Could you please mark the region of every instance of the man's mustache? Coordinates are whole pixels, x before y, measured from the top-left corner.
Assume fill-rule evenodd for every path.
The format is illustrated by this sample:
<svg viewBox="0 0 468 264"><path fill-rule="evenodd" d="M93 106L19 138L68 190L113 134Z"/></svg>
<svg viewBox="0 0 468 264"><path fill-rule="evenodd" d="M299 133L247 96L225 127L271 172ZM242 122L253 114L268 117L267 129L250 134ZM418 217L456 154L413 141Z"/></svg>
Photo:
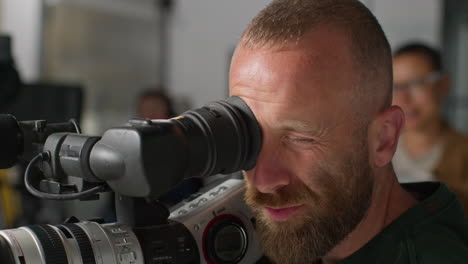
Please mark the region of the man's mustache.
<svg viewBox="0 0 468 264"><path fill-rule="evenodd" d="M258 191L255 187L248 183L247 184L247 189L245 195L245 199L247 204L254 208L263 207L268 207L279 208L293 206L301 204L309 204L319 200L319 195L309 189L306 185L302 184L297 185L293 186L289 185L282 188L274 193L263 193Z"/></svg>

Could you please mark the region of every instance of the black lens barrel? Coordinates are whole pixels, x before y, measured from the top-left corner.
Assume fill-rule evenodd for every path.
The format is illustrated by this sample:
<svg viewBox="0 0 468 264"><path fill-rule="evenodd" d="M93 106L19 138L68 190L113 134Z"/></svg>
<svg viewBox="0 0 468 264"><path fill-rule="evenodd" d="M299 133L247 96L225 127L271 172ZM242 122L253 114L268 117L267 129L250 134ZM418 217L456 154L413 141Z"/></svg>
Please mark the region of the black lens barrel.
<svg viewBox="0 0 468 264"><path fill-rule="evenodd" d="M182 118L174 119L181 124L188 139L189 149L189 175L194 176L203 177L213 175L219 173L226 174L241 170L247 170L252 168L255 164L261 145L261 133L258 124L254 115L245 103L238 97L231 97L224 101L217 101L200 108L182 114Z"/></svg>
<svg viewBox="0 0 468 264"><path fill-rule="evenodd" d="M81 263L86 264L96 264L95 258L90 239L82 228L75 224L64 224L66 225L55 226L59 229L57 231L52 227L48 225L38 225L28 226L29 229L35 234L39 241L47 264L59 264L68 263L67 253L64 246L62 239L57 232L61 232L67 237L75 239L80 249Z"/></svg>
<svg viewBox="0 0 468 264"><path fill-rule="evenodd" d="M53 228L47 225L36 225L27 227L32 231L33 231L40 242L45 256L44 256L47 264L59 264L68 263L67 255L63 244L60 237Z"/></svg>
<svg viewBox="0 0 468 264"><path fill-rule="evenodd" d="M95 255L94 255L92 247L91 242L85 231L82 228L75 224L71 223L60 226L59 225L59 229L63 231L68 230L66 231L70 232L76 241L79 247L82 260L82 264L96 264Z"/></svg>

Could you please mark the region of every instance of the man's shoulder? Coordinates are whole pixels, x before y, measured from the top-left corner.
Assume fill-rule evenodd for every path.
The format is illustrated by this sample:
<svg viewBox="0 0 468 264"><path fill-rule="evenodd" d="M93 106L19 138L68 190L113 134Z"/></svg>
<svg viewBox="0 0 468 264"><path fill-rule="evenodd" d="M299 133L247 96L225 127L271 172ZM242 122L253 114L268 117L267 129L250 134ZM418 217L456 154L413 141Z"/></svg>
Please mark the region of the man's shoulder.
<svg viewBox="0 0 468 264"><path fill-rule="evenodd" d="M409 235L408 243L407 244L410 257L414 258L415 264L435 264L444 263L457 264L468 263L468 224L465 220L465 223L455 226L450 223L433 225L433 224L425 225L421 226Z"/></svg>
<svg viewBox="0 0 468 264"><path fill-rule="evenodd" d="M420 183L404 184L405 189L412 193L418 193L421 197L420 203L407 211L386 228L349 260L353 261L343 263L355 263L416 264L440 264L444 263L455 264L468 263L468 222L464 219L461 206L453 193L449 191L445 185L434 182ZM358 262L364 258L367 262Z"/></svg>
<svg viewBox="0 0 468 264"><path fill-rule="evenodd" d="M453 193L449 191L445 185L436 183L430 184L434 186L440 185L436 191L420 203L417 209L420 209L417 214L417 221L415 221L406 229L408 250L409 254L414 256L418 261L417 263L468 263L468 222L463 216L463 209Z"/></svg>
<svg viewBox="0 0 468 264"><path fill-rule="evenodd" d="M368 252L372 257L366 260L376 260L375 263L394 264L464 264L468 263L468 238L466 229L464 230L458 229L458 231L451 228L443 226L428 225L408 232L404 235L398 235L393 237L393 243L384 243L374 248L377 252Z"/></svg>

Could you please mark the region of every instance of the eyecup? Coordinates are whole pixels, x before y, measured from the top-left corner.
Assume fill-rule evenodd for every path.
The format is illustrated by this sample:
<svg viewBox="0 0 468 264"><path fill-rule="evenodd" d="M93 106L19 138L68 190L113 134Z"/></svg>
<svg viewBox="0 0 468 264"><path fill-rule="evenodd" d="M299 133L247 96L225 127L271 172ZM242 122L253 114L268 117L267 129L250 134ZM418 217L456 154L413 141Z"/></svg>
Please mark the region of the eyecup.
<svg viewBox="0 0 468 264"><path fill-rule="evenodd" d="M240 111L244 118L243 119L247 124L249 134L250 138L247 140L249 141L248 145L249 149L248 154L249 152L249 158L244 165L243 170L248 170L252 169L255 165L262 146L262 134L257 120L254 114L247 104L240 98L236 96L230 96L226 101L230 104L236 106Z"/></svg>

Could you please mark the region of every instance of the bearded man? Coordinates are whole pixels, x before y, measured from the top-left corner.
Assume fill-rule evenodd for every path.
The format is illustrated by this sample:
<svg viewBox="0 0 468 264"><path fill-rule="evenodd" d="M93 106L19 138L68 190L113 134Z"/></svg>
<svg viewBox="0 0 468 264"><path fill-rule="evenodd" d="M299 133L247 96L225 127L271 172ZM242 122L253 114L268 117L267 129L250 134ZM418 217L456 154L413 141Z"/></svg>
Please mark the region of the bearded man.
<svg viewBox="0 0 468 264"><path fill-rule="evenodd" d="M404 114L400 108L392 105L392 59L389 44L377 20L363 4L355 0L275 0L256 16L243 34L233 57L230 74L230 93L243 99L253 111L262 129L263 145L255 168L244 173L247 183L246 201L257 215L257 226L264 252L271 261L278 264L301 263L468 263L468 234L462 208L455 195L440 183L399 184L391 164L404 122Z"/></svg>

